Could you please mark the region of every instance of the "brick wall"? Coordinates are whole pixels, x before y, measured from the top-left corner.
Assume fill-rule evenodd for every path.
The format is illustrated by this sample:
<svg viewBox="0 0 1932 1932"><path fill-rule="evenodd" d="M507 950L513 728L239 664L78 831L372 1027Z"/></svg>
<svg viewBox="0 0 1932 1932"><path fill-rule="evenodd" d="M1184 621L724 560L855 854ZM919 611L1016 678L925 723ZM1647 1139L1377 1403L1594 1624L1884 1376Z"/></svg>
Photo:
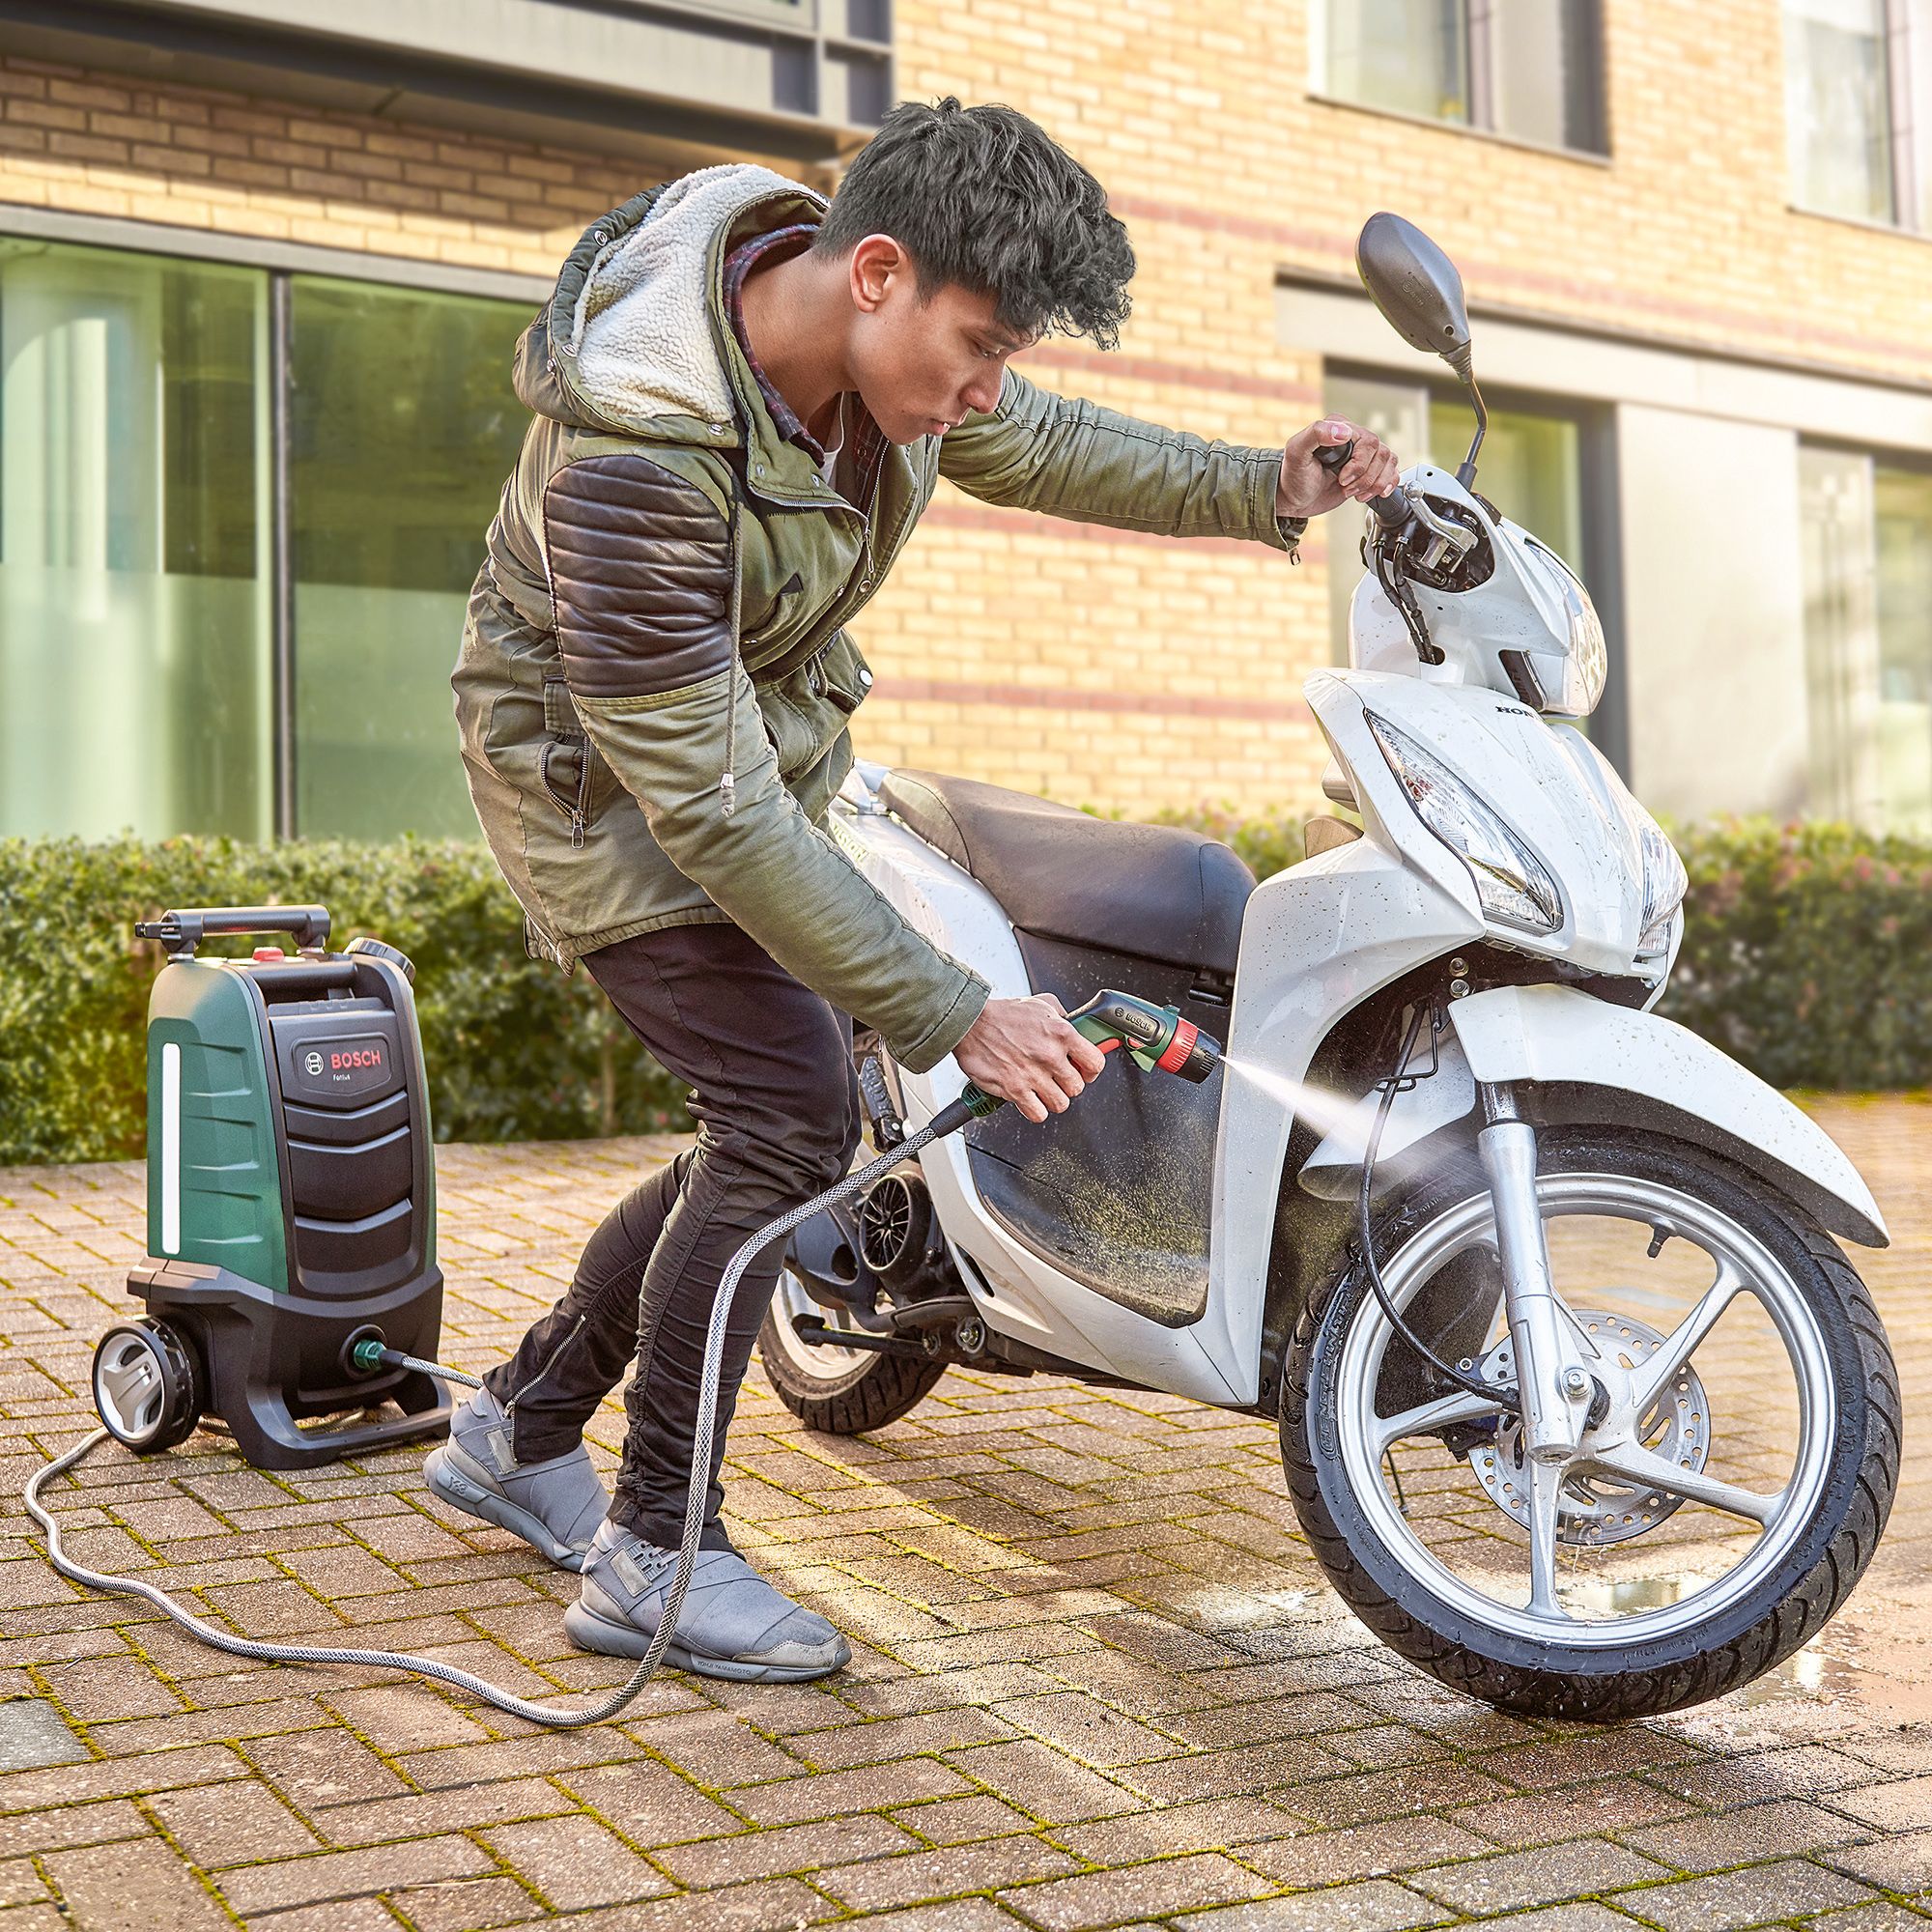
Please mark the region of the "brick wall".
<svg viewBox="0 0 1932 1932"><path fill-rule="evenodd" d="M1269 443L1320 412L1320 363L1277 347L1271 291L1284 267L1345 272L1361 219L1383 205L1417 216L1458 259L1474 295L1527 309L1867 372L1921 376L1932 357L1932 243L1788 211L1777 0L1621 0L1607 10L1612 164L1556 156L1309 98L1304 6L1274 0L1094 8L1089 0L899 0L901 91L1007 100L1039 118L1106 182L1140 253L1135 317L1116 356L1058 343L1021 359L1037 381L1208 435ZM860 719L861 751L1135 812L1208 800L1311 805L1322 753L1298 686L1327 652L1321 526L1298 569L1258 545L1171 543L994 510L946 491L861 631L881 681ZM652 177L651 164L0 59L0 200L497 269L547 274L587 221Z"/></svg>

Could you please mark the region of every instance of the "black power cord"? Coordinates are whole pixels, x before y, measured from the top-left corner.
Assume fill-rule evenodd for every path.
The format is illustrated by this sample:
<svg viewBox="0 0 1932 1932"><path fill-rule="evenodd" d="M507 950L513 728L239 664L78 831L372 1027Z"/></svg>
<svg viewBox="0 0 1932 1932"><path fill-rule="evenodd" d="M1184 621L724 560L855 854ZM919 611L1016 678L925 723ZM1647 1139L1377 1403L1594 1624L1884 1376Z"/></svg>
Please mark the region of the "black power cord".
<svg viewBox="0 0 1932 1932"><path fill-rule="evenodd" d="M1418 1002L1391 1075L1379 1084L1381 1094L1364 1154L1358 1204L1361 1258L1373 1292L1394 1331L1451 1386L1520 1414L1520 1389L1483 1382L1447 1363L1416 1334L1396 1305L1381 1277L1374 1248L1371 1204L1374 1171L1384 1128L1397 1094L1413 1088L1420 1079L1434 1076L1435 1065L1424 1074L1409 1076L1406 1070L1424 1024L1434 1011L1429 1002Z"/></svg>

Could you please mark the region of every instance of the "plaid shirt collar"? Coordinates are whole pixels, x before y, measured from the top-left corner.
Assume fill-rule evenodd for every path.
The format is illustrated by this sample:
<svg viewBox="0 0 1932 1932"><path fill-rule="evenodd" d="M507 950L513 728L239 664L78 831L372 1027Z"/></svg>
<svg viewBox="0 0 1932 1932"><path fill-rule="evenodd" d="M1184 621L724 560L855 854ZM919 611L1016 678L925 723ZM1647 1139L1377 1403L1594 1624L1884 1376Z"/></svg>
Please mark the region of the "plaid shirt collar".
<svg viewBox="0 0 1932 1932"><path fill-rule="evenodd" d="M823 467L827 453L770 380L751 347L744 327L742 289L751 268L769 253L790 253L808 243L816 231L815 224L801 223L753 237L728 254L723 271L723 290L728 322L780 437L806 451L815 467ZM869 501L887 447L886 440L862 404L856 411L849 453L856 469L855 497L861 506Z"/></svg>
<svg viewBox="0 0 1932 1932"><path fill-rule="evenodd" d="M815 224L800 223L752 238L730 252L724 267L723 291L729 324L781 438L801 446L818 466L823 464L826 452L809 431L768 377L749 343L744 324L742 301L743 284L753 264L782 249L787 255L806 245L816 232Z"/></svg>

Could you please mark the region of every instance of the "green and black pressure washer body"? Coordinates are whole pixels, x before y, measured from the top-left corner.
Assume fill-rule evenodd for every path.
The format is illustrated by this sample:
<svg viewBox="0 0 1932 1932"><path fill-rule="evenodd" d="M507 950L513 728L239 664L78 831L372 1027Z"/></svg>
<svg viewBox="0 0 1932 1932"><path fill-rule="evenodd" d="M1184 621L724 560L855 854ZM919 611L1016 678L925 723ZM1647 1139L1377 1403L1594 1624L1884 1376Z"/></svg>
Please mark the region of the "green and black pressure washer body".
<svg viewBox="0 0 1932 1932"><path fill-rule="evenodd" d="M340 953L327 952L328 913L313 907L185 909L135 928L169 954L153 986L148 1023L148 1259L128 1277L149 1317L110 1332L96 1358L95 1393L104 1423L128 1446L155 1451L185 1438L203 1411L220 1419L250 1464L274 1470L306 1467L443 1431L451 1403L441 1383L403 1367L362 1368L351 1350L373 1338L399 1353L434 1359L439 1339L443 1279L437 1265L433 1148L411 963L393 948L360 937ZM196 957L205 938L236 933L291 935L295 952L263 946L248 959Z"/></svg>

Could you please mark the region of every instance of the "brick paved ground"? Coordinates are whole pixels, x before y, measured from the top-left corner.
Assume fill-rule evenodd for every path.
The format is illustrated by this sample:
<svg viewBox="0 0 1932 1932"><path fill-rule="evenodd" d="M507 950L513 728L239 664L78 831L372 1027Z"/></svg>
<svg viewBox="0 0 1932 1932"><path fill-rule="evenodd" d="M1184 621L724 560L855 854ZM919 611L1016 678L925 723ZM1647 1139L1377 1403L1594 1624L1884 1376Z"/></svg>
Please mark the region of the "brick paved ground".
<svg viewBox="0 0 1932 1932"><path fill-rule="evenodd" d="M854 1665L827 1686L741 1690L668 1677L617 1726L546 1735L424 1685L336 1671L244 1666L189 1643L140 1607L70 1590L20 1539L0 1567L0 1932L56 1927L454 1932L560 1918L579 1927L758 1932L836 1921L890 1932L1178 1926L1185 1932L1376 1932L1457 1922L1590 1932L1636 1923L1699 1932L1772 1922L1880 1932L1932 1916L1932 1576L1918 1435L1889 1538L1849 1610L1775 1680L1683 1718L1604 1733L1502 1719L1398 1665L1342 1612L1296 1539L1270 1430L1179 1402L952 1375L913 1416L867 1440L810 1437L753 1378L733 1435L729 1505L742 1547L853 1635ZM426 1649L521 1688L607 1686L623 1673L562 1643L557 1615L569 1584L512 1541L432 1505L409 1453L297 1478L253 1474L205 1435L150 1470L104 1452L59 1499L84 1560L155 1572L247 1632ZM0 1515L24 1533L16 1488L35 1460L89 1425L87 1361L141 1242L137 1167L0 1172ZM670 1141L443 1151L440 1166L450 1300L445 1358L480 1368L553 1293L594 1218ZM1900 1240L1871 1267L1912 1401L1932 1373L1932 1110L1908 1100L1817 1108L1871 1178Z"/></svg>

